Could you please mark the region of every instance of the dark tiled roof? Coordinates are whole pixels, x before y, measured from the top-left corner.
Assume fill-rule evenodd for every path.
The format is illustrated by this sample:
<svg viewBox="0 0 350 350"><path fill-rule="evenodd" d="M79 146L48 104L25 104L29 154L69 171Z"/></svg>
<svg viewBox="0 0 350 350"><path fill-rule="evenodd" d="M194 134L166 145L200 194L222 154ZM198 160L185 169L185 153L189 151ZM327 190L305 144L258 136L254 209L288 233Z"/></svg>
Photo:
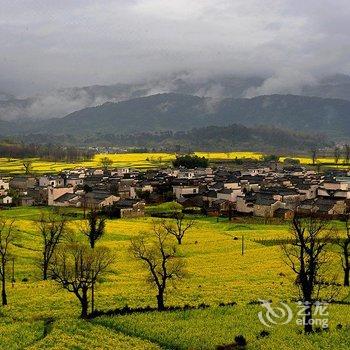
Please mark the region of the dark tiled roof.
<svg viewBox="0 0 350 350"><path fill-rule="evenodd" d="M277 201L272 198L273 197L258 196L255 203L257 205L262 205L269 206L275 203Z"/></svg>
<svg viewBox="0 0 350 350"><path fill-rule="evenodd" d="M53 201L58 202L62 203L70 200L76 197L77 197L77 195L73 193L67 193L65 194L64 194L58 198L57 198Z"/></svg>

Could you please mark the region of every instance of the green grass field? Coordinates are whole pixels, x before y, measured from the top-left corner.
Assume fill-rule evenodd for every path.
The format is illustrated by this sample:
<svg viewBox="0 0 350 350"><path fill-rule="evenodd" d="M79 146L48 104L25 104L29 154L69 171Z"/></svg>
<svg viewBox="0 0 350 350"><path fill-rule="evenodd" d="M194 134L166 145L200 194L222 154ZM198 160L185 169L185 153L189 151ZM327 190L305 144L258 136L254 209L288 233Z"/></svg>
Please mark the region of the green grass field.
<svg viewBox="0 0 350 350"><path fill-rule="evenodd" d="M8 285L9 306L0 308L0 349L214 349L218 344L231 343L236 335L241 334L247 338L250 349L350 349L350 305L330 305L329 310L330 331L308 336L299 333L300 327L293 325L281 325L268 329L270 336L257 340L257 335L266 328L260 323L257 315L262 306L248 304L259 299L271 299L275 302L288 301L297 296L293 283L294 277L283 262L281 249L276 245L266 246L254 240L284 238L288 235L288 226L284 224L265 225L253 219L230 223L224 218L218 224L214 218L199 218L194 229L188 232L180 249L186 261L188 277L179 283L175 289L170 289L166 297L166 305L198 305L202 303L210 305L207 309L165 312L152 312L119 316L102 316L89 321L79 320L79 306L76 298L51 281L41 281L37 260L40 255L40 238L36 224L41 212L41 208L17 208L0 212L0 216L17 219L16 224L17 230L15 244L12 252L15 257L16 282L14 286ZM130 238L151 228L151 218L108 220L106 234L98 244L109 247L116 257L109 270L101 279L96 289L96 308L106 311L127 305L131 307L156 306L155 292L145 281L145 275L139 263L132 258L128 251ZM77 230L78 220L72 218L69 224L71 230ZM241 236L245 236L246 254L241 254ZM345 298L349 291L342 287L337 298ZM234 306L219 306L220 303L234 302L238 304ZM336 270L341 281L340 265L336 264ZM340 331L335 328L340 323L344 326Z"/></svg>
<svg viewBox="0 0 350 350"><path fill-rule="evenodd" d="M100 166L100 162L103 157L109 157L113 162L112 167L129 167L141 169L154 168L170 165L170 162L177 156L173 153L125 153L121 154L98 154L90 161L73 163L44 161L36 158L32 159L32 173L55 173L67 169L71 169L81 167L96 167ZM199 156L203 156L213 161L226 160L234 160L235 158L244 159L260 159L263 154L261 153L249 152L229 152L225 153L221 152L195 152ZM23 160L17 159L0 158L0 172L13 174L24 173ZM301 164L311 164L311 159L307 157L296 157L300 160ZM321 158L317 160L320 163L333 163L333 158ZM341 163L338 167L344 167ZM280 158L282 162L285 157L284 157Z"/></svg>

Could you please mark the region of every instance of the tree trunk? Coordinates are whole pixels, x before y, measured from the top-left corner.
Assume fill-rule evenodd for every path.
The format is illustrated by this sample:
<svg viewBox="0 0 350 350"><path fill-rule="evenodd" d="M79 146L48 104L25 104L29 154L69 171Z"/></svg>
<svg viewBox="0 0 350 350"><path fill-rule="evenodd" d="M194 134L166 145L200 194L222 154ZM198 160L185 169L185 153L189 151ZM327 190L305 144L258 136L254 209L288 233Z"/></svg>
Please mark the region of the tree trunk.
<svg viewBox="0 0 350 350"><path fill-rule="evenodd" d="M158 311L163 311L165 309L164 300L164 291L159 291L159 295L158 293L157 297Z"/></svg>
<svg viewBox="0 0 350 350"><path fill-rule="evenodd" d="M350 271L350 263L349 248L350 242L348 241L347 240L345 244L343 247L343 254L344 262L343 266L344 274L344 286L347 286L347 288L350 284L350 275L349 277Z"/></svg>
<svg viewBox="0 0 350 350"><path fill-rule="evenodd" d="M179 245L183 244L182 243L182 237L178 236L176 237Z"/></svg>
<svg viewBox="0 0 350 350"><path fill-rule="evenodd" d="M47 280L47 275L48 267L46 263L47 262L44 262L43 267L43 280Z"/></svg>
<svg viewBox="0 0 350 350"><path fill-rule="evenodd" d="M344 269L344 286L348 287L349 285L350 287L350 267L348 267Z"/></svg>
<svg viewBox="0 0 350 350"><path fill-rule="evenodd" d="M313 326L312 321L313 323L312 314L312 304L306 304L305 302L305 309L304 326L304 332L307 334L309 334L313 332Z"/></svg>
<svg viewBox="0 0 350 350"><path fill-rule="evenodd" d="M90 245L93 250L95 246L95 240L92 238L90 238Z"/></svg>
<svg viewBox="0 0 350 350"><path fill-rule="evenodd" d="M6 287L5 272L3 268L2 285L2 304L3 306L7 305L7 300Z"/></svg>
<svg viewBox="0 0 350 350"><path fill-rule="evenodd" d="M81 317L82 319L86 319L88 316L88 305L87 290L84 289L82 292L82 295L80 300L81 302Z"/></svg>

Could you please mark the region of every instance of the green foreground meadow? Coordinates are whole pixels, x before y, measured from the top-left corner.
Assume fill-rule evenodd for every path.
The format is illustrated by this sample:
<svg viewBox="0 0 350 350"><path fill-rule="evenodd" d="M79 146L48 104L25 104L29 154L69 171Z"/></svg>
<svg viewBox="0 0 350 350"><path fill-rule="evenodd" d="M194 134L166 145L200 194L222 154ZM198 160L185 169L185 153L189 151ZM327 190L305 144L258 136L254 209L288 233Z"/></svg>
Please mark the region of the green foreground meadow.
<svg viewBox="0 0 350 350"><path fill-rule="evenodd" d="M88 321L79 320L80 311L77 299L52 281L41 281L38 260L40 256L40 238L36 223L42 211L38 208L17 208L0 212L0 217L16 218L16 240L12 252L15 257L15 285L8 284L9 305L0 309L0 349L214 349L219 344L232 343L235 336L241 334L248 340L248 349L350 349L350 305L333 304L329 306L329 331L306 336L300 333L301 327L292 322L287 325L279 325L269 328L261 324L257 316L262 307L255 302L259 299L271 300L276 303L283 301L293 304L292 299L297 296L293 283L294 277L283 261L280 246L262 244L264 240L284 238L288 235L288 224L266 224L255 220L230 223L225 219L199 218L194 228L188 232L180 249L186 263L188 276L166 295L166 306L176 306L208 304L209 308L192 310L136 313L120 316L101 316ZM113 252L115 260L96 288L96 308L105 311L125 306L136 307L156 306L156 293L145 281L145 274L139 262L130 256L128 249L132 237L151 228L151 218L108 220L106 235L96 244L109 247ZM349 290L342 288L337 298L349 301ZM69 225L72 230L77 230L79 219L71 219ZM260 339L257 334L266 329L271 335ZM241 253L242 235L245 241L245 255ZM237 302L232 306L219 306L219 303ZM338 263L336 268L341 282L341 269ZM343 324L340 330L337 324Z"/></svg>

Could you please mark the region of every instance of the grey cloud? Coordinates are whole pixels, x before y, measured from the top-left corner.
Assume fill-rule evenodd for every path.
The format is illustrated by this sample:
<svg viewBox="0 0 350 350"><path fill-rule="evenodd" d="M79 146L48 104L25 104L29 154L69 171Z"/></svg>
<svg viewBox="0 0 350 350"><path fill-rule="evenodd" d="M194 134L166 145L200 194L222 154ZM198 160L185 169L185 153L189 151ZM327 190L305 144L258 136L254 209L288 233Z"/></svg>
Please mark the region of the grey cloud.
<svg viewBox="0 0 350 350"><path fill-rule="evenodd" d="M159 75L185 70L196 76L209 76L217 74L260 75L269 78L260 88L247 91L247 96L263 93L280 92L298 92L303 84L311 84L327 74L350 72L350 46L347 34L350 30L350 2L343 0L335 1L295 0L199 0L136 0L132 1L82 0L73 1L33 0L20 1L6 0L2 5L0 16L0 45L2 52L0 59L0 91L6 91L6 81L19 93L30 94L35 91L64 87L147 80ZM212 94L219 94L221 87L216 85Z"/></svg>

